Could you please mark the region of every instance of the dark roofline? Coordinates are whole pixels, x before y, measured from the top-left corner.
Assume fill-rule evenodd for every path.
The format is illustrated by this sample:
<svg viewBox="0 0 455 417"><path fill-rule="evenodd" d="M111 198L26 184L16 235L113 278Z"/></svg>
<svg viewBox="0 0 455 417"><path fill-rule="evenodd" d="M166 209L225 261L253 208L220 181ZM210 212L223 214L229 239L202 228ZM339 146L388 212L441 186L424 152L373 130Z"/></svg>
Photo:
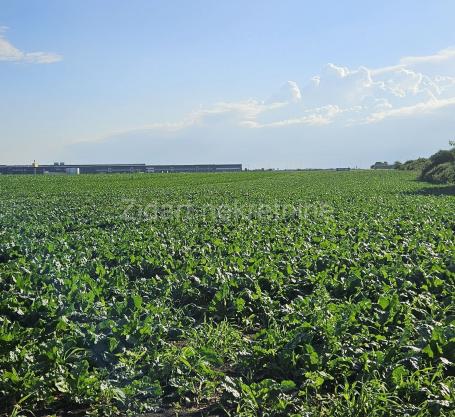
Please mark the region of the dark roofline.
<svg viewBox="0 0 455 417"><path fill-rule="evenodd" d="M242 165L241 163L227 164L147 164L143 163L137 164L112 164L106 163L104 164L66 164L62 165L46 164L39 164L38 167L41 168L54 168L59 167L63 168L80 167L215 167L234 166L238 166ZM0 167L17 168L29 168L34 166L31 164L14 164L10 165L4 164L0 164Z"/></svg>
<svg viewBox="0 0 455 417"><path fill-rule="evenodd" d="M29 165L0 165L0 174L33 174L56 173L64 173L71 169L80 169L80 173L122 173L133 172L153 173L202 172L238 172L243 170L243 164L168 164L166 165L162 164L158 165L144 164L71 164L67 165L59 164L46 164L37 166Z"/></svg>

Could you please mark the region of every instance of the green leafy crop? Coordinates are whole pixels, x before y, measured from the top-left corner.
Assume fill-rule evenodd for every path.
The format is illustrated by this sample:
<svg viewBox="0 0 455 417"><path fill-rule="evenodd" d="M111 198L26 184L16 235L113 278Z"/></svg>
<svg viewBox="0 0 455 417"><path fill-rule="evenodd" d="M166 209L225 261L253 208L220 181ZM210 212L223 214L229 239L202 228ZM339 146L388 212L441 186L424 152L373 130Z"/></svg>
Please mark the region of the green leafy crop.
<svg viewBox="0 0 455 417"><path fill-rule="evenodd" d="M434 185L422 191L412 172L331 172L81 176L69 177L0 176L0 416L59 415L70 412L80 416L137 415L318 416L452 416L455 412L455 197L443 187Z"/></svg>

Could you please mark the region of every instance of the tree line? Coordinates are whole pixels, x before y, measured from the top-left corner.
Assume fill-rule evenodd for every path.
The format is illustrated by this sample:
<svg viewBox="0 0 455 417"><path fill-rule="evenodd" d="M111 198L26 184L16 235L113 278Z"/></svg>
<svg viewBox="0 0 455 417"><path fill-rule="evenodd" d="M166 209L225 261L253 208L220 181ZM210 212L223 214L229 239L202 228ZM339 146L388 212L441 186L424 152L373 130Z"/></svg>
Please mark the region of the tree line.
<svg viewBox="0 0 455 417"><path fill-rule="evenodd" d="M409 160L403 163L398 161L392 164L385 162L377 162L370 167L373 169L393 169L415 171L419 171L419 179L430 182L441 183L455 183L455 141L450 141L449 144L452 149L444 150L440 150L428 158L418 158L413 160Z"/></svg>

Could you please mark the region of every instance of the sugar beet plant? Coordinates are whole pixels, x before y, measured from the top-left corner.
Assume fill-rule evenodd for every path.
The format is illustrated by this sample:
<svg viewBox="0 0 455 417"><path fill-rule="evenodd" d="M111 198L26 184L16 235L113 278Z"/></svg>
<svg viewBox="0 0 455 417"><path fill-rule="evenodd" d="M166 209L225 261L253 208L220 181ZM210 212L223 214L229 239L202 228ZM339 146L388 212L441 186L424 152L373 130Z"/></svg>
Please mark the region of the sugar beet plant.
<svg viewBox="0 0 455 417"><path fill-rule="evenodd" d="M82 415L141 415L312 416L454 416L455 392L455 199L450 188L431 186L425 192L410 172L250 173L229 174L50 177L0 177L0 414L5 416Z"/></svg>

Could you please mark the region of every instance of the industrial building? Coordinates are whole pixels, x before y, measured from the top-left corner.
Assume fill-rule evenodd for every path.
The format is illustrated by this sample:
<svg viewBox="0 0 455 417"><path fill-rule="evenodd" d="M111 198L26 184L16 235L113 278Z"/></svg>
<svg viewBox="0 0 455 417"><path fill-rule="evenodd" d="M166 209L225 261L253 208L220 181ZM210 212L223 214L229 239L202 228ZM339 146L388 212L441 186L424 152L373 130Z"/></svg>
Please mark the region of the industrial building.
<svg viewBox="0 0 455 417"><path fill-rule="evenodd" d="M157 173L208 172L238 172L242 171L242 164L213 164L191 165L158 165L136 164L77 164L67 165L62 162L57 162L51 165L40 165L35 162L30 165L0 165L0 174L47 174L51 175L64 174L74 175L81 174L98 174L121 173Z"/></svg>

